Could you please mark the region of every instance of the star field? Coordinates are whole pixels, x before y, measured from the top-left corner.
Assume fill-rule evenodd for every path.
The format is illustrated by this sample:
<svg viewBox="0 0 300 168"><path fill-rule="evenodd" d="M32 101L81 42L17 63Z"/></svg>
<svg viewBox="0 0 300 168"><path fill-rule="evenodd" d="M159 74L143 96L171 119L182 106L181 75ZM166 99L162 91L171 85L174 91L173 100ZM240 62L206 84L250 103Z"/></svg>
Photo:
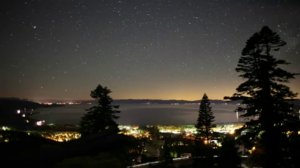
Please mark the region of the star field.
<svg viewBox="0 0 300 168"><path fill-rule="evenodd" d="M200 1L192 0L86 0L3 0L0 6L0 52L1 56L0 69L0 97L19 97L37 100L48 99L89 99L90 90L94 89L98 83L107 86L113 91L112 97L117 99L130 98L186 99L191 100L198 99L205 91L211 99L219 99L232 94L241 81L237 74L234 70L246 41L252 34L260 30L262 26L267 25L276 32L288 43L275 57L285 59L291 63L286 69L292 72L300 72L299 66L300 62L300 22L297 18L300 14L300 1L286 1L278 0L274 1L232 0L223 1L219 0ZM300 92L298 77L289 84L294 92Z"/></svg>

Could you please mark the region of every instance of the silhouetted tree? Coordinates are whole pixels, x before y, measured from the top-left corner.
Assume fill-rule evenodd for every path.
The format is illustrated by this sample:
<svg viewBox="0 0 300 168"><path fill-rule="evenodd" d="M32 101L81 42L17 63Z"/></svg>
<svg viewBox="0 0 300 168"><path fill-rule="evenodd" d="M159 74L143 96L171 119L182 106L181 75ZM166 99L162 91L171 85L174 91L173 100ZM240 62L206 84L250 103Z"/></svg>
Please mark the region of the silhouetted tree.
<svg viewBox="0 0 300 168"><path fill-rule="evenodd" d="M173 159L171 155L171 153L170 144L171 146L170 141L168 138L165 138L164 144L163 146L162 155L163 163L164 167L173 167Z"/></svg>
<svg viewBox="0 0 300 168"><path fill-rule="evenodd" d="M240 168L241 166L241 159L240 155L238 151L238 146L237 148L236 143L233 136L226 136L222 143L222 147L220 149L219 158L219 162L218 167L221 168Z"/></svg>
<svg viewBox="0 0 300 168"><path fill-rule="evenodd" d="M119 132L118 125L115 121L118 117L116 114L120 112L116 109L120 106L112 105L113 99L108 95L112 92L106 87L104 87L100 85L98 85L96 89L92 91L91 92L90 96L96 100L98 104L88 109L86 114L82 117L80 125L80 131L83 137L95 134L115 134Z"/></svg>
<svg viewBox="0 0 300 168"><path fill-rule="evenodd" d="M280 50L279 49L287 43L280 39L279 35L271 30L268 26L264 26L260 32L254 34L247 42L245 47L242 51L242 55L238 63L236 70L245 81L238 86L232 99L242 99L246 107L239 107L237 110L241 112L245 112L244 117L249 117L251 120L247 122L245 127L254 137L249 138L249 140L258 139L264 149L264 161L263 166L269 168L281 167L283 158L282 153L284 145L283 143L287 141L286 136L286 131L293 131L299 129L292 128L298 120L294 118L297 116L293 113L292 106L287 100L297 96L285 84L297 74L288 72L279 66L288 64L285 60L277 59L270 53Z"/></svg>
<svg viewBox="0 0 300 168"><path fill-rule="evenodd" d="M210 141L212 134L212 127L213 127L212 123L214 120L213 112L212 112L210 104L210 100L209 100L207 95L205 94L204 94L200 103L199 111L197 122L195 126L197 130L195 145L193 153L194 158L193 161L193 167L212 167L214 161L213 160L214 151L210 143Z"/></svg>
<svg viewBox="0 0 300 168"><path fill-rule="evenodd" d="M212 131L211 129L213 125L212 124L213 120L214 122L214 118L213 113L211 109L210 102L207 95L205 94L204 94L200 103L199 113L197 121L197 123L195 126L197 129L197 138L203 139L207 142L209 141Z"/></svg>

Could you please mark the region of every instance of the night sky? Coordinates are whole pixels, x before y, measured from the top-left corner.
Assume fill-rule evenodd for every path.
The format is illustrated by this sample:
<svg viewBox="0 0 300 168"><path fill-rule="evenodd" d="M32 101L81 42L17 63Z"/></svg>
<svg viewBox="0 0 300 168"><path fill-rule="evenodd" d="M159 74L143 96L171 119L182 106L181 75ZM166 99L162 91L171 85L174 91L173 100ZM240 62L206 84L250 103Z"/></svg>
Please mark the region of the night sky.
<svg viewBox="0 0 300 168"><path fill-rule="evenodd" d="M195 100L201 98L205 91L211 99L221 99L234 93L235 89L242 81L234 70L246 41L251 36L265 25L276 31L288 44L275 56L286 60L292 64L285 68L292 72L300 72L300 1L268 0L264 1L244 0L209 0L205 1L195 0L122 0L116 1L110 0L0 0L0 97L18 97L36 100L55 99L89 99L89 92L99 84L107 86L113 91L112 97L116 99L138 98L177 99ZM289 84L294 92L300 92L300 75Z"/></svg>

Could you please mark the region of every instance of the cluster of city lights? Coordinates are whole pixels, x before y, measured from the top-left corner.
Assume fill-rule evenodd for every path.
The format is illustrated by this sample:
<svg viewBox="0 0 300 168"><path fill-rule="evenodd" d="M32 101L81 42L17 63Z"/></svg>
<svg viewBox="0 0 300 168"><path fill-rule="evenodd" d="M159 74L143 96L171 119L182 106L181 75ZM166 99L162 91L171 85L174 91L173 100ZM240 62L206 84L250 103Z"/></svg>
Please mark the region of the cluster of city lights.
<svg viewBox="0 0 300 168"><path fill-rule="evenodd" d="M171 125L167 126L163 126L159 125L161 126L157 126L159 132L162 133L168 133L173 134L182 135L188 138L189 137L193 137L197 133L196 129L193 125L173 126ZM79 132L73 131L61 131L59 132L41 132L40 134L45 138L50 139L54 141L60 142L64 142L76 139L78 139L82 136ZM150 138L150 134L149 131L144 130L139 127L140 126L128 125L121 125L119 126L120 132L120 134L122 134L135 137L136 138ZM214 132L225 133L233 134L235 130L240 128L244 125L240 124L228 124L224 125L218 125L212 129ZM41 126L46 122L43 120L35 122L37 126ZM10 130L10 128L5 126L1 126L3 127L0 127L1 130L6 131ZM17 113L20 114L19 110Z"/></svg>
<svg viewBox="0 0 300 168"><path fill-rule="evenodd" d="M66 142L72 140L79 139L81 136L81 134L77 132L73 131L66 131L64 132L55 132L51 133L47 132L45 133L41 133L41 135L45 138L55 141L60 142Z"/></svg>
<svg viewBox="0 0 300 168"><path fill-rule="evenodd" d="M9 139L4 137L4 136L0 134L0 142L3 142L8 143L9 141ZM6 126L2 126L1 125L0 130L4 131L8 131L12 129Z"/></svg>
<svg viewBox="0 0 300 168"><path fill-rule="evenodd" d="M119 126L120 132L120 134L122 134L135 137L136 138L148 138L150 137L150 133L147 131L145 131L139 128L139 126L133 126L125 125L121 125Z"/></svg>
<svg viewBox="0 0 300 168"><path fill-rule="evenodd" d="M195 135L197 132L196 128L192 125L184 125L182 126L158 126L159 132L162 133L182 134L189 136L190 135ZM235 123L233 124L225 124L215 125L217 126L212 128L212 129L214 132L228 134L234 134L235 130L239 129L239 128L243 127L243 124L241 123Z"/></svg>
<svg viewBox="0 0 300 168"><path fill-rule="evenodd" d="M229 124L217 125L217 126L212 128L213 131L215 132L227 134L234 134L236 130L241 128L245 125L242 123L235 123L233 124Z"/></svg>
<svg viewBox="0 0 300 168"><path fill-rule="evenodd" d="M10 131L11 129L11 128L6 126L2 126L1 128L0 126L0 130L6 131Z"/></svg>
<svg viewBox="0 0 300 168"><path fill-rule="evenodd" d="M55 105L72 105L81 104L77 102L73 102L71 101L69 102L54 102L56 103L50 102L39 102L40 104L45 105L50 105L48 106Z"/></svg>
<svg viewBox="0 0 300 168"><path fill-rule="evenodd" d="M165 133L178 134L189 135L193 135L197 133L196 128L194 126L190 125L176 126L172 125L166 126L160 126L162 125L158 126L158 129L160 133Z"/></svg>

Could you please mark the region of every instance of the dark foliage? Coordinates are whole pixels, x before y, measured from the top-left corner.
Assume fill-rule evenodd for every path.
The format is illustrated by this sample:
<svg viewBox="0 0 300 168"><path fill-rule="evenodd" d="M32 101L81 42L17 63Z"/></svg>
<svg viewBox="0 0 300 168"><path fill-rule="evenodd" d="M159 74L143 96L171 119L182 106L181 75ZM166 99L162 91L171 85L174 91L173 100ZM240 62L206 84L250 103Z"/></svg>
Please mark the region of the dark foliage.
<svg viewBox="0 0 300 168"><path fill-rule="evenodd" d="M203 167L207 168L214 167L214 164L218 162L217 161L213 156L216 154L214 149L213 149L211 145L207 144L206 145L203 141L197 140L196 139L195 144L192 152L193 154L193 167L198 168L199 166L199 168Z"/></svg>
<svg viewBox="0 0 300 168"><path fill-rule="evenodd" d="M163 163L164 167L173 167L173 159L171 155L171 149L170 149L171 147L170 140L167 138L166 137L164 142L162 154Z"/></svg>
<svg viewBox="0 0 300 168"><path fill-rule="evenodd" d="M118 125L115 121L118 117L119 116L115 115L119 113L118 108L118 106L114 105L112 105L113 99L108 95L112 92L106 87L104 87L100 85L98 85L96 89L90 92L92 93L90 94L92 98L96 99L96 100L98 104L94 106L87 110L87 113L82 117L80 125L81 126L80 130L82 137L84 137L96 134L115 134L119 132Z"/></svg>
<svg viewBox="0 0 300 168"><path fill-rule="evenodd" d="M219 159L218 167L221 168L240 168L241 166L241 159L240 154L236 145L237 145L234 139L235 138L231 136L227 136L223 141L222 143L222 147L220 148Z"/></svg>
<svg viewBox="0 0 300 168"><path fill-rule="evenodd" d="M213 126L212 123L214 120L213 112L212 112L210 104L210 100L209 100L207 95L205 94L204 94L200 103L199 112L197 122L195 126L197 130L197 136L196 134L195 144L193 152L193 167L212 167L214 163L215 162L213 157L214 153L214 151L211 144L210 143L211 138L213 134L212 129Z"/></svg>
<svg viewBox="0 0 300 168"><path fill-rule="evenodd" d="M247 139L253 142L261 144L263 153L263 166L273 168L280 167L284 167L284 158L288 157L285 152L288 141L286 134L288 130L295 133L299 128L299 119L294 112L292 105L288 100L293 99L296 95L283 83L287 83L291 79L293 79L296 74L288 72L279 66L284 65L288 64L285 60L277 59L271 54L280 50L280 48L286 44L278 35L265 25L260 32L254 34L247 42L245 47L242 51L242 55L238 63L236 70L245 81L238 86L232 100L241 99L246 106L238 108L237 110L244 113L242 117L247 117L251 120L246 123L244 134L248 136Z"/></svg>
<svg viewBox="0 0 300 168"><path fill-rule="evenodd" d="M207 141L209 140L212 133L211 127L213 126L212 123L214 120L213 112L212 112L210 104L210 100L209 100L207 95L205 94L204 94L200 103L199 113L197 121L197 123L195 126L197 129L197 137L201 139L205 139Z"/></svg>
<svg viewBox="0 0 300 168"><path fill-rule="evenodd" d="M21 165L24 167L49 167L49 163L50 159L53 163L52 157L58 155L54 155L49 157L48 156L45 151L42 151L43 146L49 146L54 147L58 143L43 138L38 135L25 133L26 132L12 131L0 131L0 144L1 154L0 161L2 166L7 165L5 166L12 167L18 167Z"/></svg>
<svg viewBox="0 0 300 168"><path fill-rule="evenodd" d="M131 160L133 159L133 152L137 143L133 138L122 135L97 135L82 139L61 143L51 141L34 134L28 134L24 132L6 131L0 132L1 137L9 140L9 142L0 142L1 154L0 160L2 165L6 165L10 167L18 167L21 165L24 167L43 167L47 168L54 167L71 167L75 165L78 167L100 167L106 165L106 167L125 167L131 164Z"/></svg>

